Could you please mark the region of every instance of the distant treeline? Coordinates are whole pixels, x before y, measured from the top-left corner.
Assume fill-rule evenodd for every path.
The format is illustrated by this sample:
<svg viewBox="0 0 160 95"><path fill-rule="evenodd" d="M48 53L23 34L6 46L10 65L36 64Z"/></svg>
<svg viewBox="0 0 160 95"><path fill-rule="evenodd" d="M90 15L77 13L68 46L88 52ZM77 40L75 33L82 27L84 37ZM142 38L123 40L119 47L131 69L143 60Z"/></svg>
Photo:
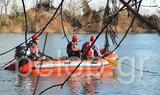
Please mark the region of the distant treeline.
<svg viewBox="0 0 160 95"><path fill-rule="evenodd" d="M79 15L74 14L73 11L67 10L68 9L63 10L63 16L65 29L67 33L79 32L80 33L95 33L100 31L102 27L104 9L102 8L97 11L90 8L89 4L86 2L85 2L83 10L83 14ZM47 22L51 17L56 9L53 5L52 7L49 3L37 3L37 5L33 8L27 11L28 23L29 27L29 32L32 33L32 32L36 32L42 28ZM16 5L13 5L13 10L11 14L5 14L7 13L2 14L1 12L0 17L0 32L17 33L24 33L26 27L25 26L25 20L24 15L22 11L18 11L18 9ZM129 17L127 10L122 12L120 12L117 18L118 23L114 23L114 21L111 25L113 30L117 32L118 33L124 33L128 27L131 22L131 20L133 17L131 13ZM138 19L136 19L133 25L130 30L130 33L142 33L147 32L151 33L156 32L154 29L150 29L147 25L140 20ZM62 33L61 21L60 16L53 21L45 31L45 32L54 33ZM156 15L144 15L143 17L149 21L156 26L160 28L160 18Z"/></svg>

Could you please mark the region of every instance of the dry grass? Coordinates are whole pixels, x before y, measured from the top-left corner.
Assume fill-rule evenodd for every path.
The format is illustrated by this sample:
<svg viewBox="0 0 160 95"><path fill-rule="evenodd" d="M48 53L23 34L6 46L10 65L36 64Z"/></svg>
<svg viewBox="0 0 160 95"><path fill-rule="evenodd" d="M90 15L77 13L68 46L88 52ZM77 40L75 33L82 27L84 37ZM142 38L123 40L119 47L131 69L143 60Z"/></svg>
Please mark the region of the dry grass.
<svg viewBox="0 0 160 95"><path fill-rule="evenodd" d="M29 31L32 32L36 32L46 25L46 24L49 20L52 17L53 13L42 10L37 11L37 13L34 9L30 9L27 13L28 19ZM0 32L11 32L20 33L24 33L25 29L25 25L24 16L18 16L13 15L9 16L1 16L2 21L0 27ZM96 22L96 20L88 19L87 18L78 16L79 19L76 20L79 20L82 26L82 28L77 30L92 32L99 32L101 28L101 20L100 22ZM131 17L128 17L128 15L126 11L124 12L119 13L118 20L119 21L117 25L116 26L117 33L124 33L128 28L131 22ZM51 23L49 25L45 31L43 32L54 33L62 33L63 31L61 24L61 21L60 16ZM144 28L143 24L137 19L136 18L135 22L130 30L130 32L135 33L140 33L148 31L146 27ZM67 18L65 18L64 22L64 26L67 33L71 33L75 32L74 29L73 25L73 21L67 20ZM94 22L92 23L86 24L90 21L90 20ZM35 28L31 29L34 24L35 26ZM115 30L115 27L112 28ZM32 31L33 30L35 31Z"/></svg>

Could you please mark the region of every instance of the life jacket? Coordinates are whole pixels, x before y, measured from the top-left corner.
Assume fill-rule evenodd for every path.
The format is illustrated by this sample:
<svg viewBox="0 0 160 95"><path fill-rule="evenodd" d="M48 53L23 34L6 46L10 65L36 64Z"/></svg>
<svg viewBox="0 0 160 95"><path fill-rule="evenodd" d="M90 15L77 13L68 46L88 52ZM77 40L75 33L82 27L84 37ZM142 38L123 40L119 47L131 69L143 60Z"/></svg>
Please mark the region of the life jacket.
<svg viewBox="0 0 160 95"><path fill-rule="evenodd" d="M31 46L31 53L39 53L39 49L38 45L34 44Z"/></svg>
<svg viewBox="0 0 160 95"><path fill-rule="evenodd" d="M101 55L103 55L107 53L108 55L110 51L108 50L101 49L100 51Z"/></svg>
<svg viewBox="0 0 160 95"><path fill-rule="evenodd" d="M32 56L39 55L39 51L40 53L39 48L39 47L35 42L31 40L28 44L27 46L29 47L30 51Z"/></svg>
<svg viewBox="0 0 160 95"><path fill-rule="evenodd" d="M80 57L80 52L77 42L69 42L69 44L67 46L67 51L66 49L68 56L68 57L75 56L76 57Z"/></svg>
<svg viewBox="0 0 160 95"><path fill-rule="evenodd" d="M94 56L96 57L100 56L99 49L99 47L95 44L93 44L92 48L94 51ZM92 42L89 43L92 44Z"/></svg>
<svg viewBox="0 0 160 95"><path fill-rule="evenodd" d="M86 54L87 57L93 57L94 56L94 52L93 49L89 47L91 47L91 44L89 42L87 42L83 45L83 47L82 47L82 52L84 56ZM88 49L90 50L88 51ZM90 48L90 49L89 49ZM88 51L88 52L87 51Z"/></svg>

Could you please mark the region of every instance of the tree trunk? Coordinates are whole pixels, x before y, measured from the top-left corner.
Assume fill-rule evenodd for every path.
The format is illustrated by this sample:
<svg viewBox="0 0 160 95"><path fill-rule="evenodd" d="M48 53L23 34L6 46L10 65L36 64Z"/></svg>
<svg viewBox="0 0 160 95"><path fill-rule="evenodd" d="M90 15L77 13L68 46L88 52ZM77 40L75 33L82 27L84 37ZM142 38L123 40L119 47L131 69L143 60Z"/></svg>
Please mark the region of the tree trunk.
<svg viewBox="0 0 160 95"><path fill-rule="evenodd" d="M5 7L5 14L7 14L7 7Z"/></svg>

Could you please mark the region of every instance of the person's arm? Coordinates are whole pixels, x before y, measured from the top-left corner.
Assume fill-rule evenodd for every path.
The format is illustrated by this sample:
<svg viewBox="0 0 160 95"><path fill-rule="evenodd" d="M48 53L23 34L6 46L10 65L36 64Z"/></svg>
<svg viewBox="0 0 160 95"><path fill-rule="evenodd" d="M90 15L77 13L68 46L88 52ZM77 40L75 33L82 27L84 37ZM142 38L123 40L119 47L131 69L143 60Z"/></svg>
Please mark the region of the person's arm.
<svg viewBox="0 0 160 95"><path fill-rule="evenodd" d="M66 52L69 53L71 52L72 43L70 41L67 45Z"/></svg>
<svg viewBox="0 0 160 95"><path fill-rule="evenodd" d="M100 54L99 47L96 43L95 46L95 51L96 51L98 56L103 56Z"/></svg>
<svg viewBox="0 0 160 95"><path fill-rule="evenodd" d="M85 46L85 44L83 44L81 50L82 54L83 53Z"/></svg>

